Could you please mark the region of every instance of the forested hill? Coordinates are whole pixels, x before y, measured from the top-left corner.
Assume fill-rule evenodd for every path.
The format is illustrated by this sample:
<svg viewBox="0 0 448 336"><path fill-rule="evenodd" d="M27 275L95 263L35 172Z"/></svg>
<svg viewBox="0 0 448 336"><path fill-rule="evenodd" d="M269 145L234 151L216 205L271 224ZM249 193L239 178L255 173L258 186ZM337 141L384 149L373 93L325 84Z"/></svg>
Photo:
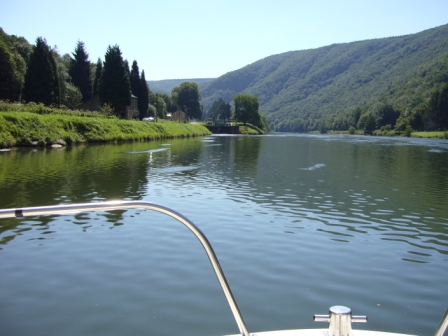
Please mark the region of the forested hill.
<svg viewBox="0 0 448 336"><path fill-rule="evenodd" d="M273 130L299 131L305 125L305 130L314 130L322 120L332 123L337 117L358 107L365 111L372 108L379 103L390 104L402 114L423 100L428 100L433 91L444 82L448 82L448 24L411 35L370 40L341 44L336 44L316 49L289 52L268 57L235 71L228 73L209 83L201 91L202 101L206 112L216 99L222 98L230 102L235 94L243 92L258 96L260 103L260 112L264 114Z"/></svg>
<svg viewBox="0 0 448 336"><path fill-rule="evenodd" d="M200 89L213 80L215 78L202 78L200 79L180 79L158 80L151 80L147 81L151 92L160 94L164 93L171 96L171 92L174 87L179 86L184 82L193 82L197 84Z"/></svg>

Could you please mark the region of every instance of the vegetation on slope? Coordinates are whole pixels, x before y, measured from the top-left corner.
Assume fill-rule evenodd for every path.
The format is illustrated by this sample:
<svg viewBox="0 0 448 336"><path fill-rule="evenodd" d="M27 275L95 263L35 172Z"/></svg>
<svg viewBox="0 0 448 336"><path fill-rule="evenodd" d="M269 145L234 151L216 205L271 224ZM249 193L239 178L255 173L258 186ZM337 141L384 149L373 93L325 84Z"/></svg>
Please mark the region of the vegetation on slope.
<svg viewBox="0 0 448 336"><path fill-rule="evenodd" d="M266 116L271 129L277 131L312 131L322 129L338 129L334 122L343 115L346 119L358 109L363 114L375 114L379 106L390 105L401 117L401 127L410 125L409 116L424 105L428 103L435 92L442 90L443 83L448 82L448 25L443 26L412 35L332 45L312 50L294 51L268 57L238 70L227 74L208 84L201 92L202 102L206 110L219 98L229 101L237 94L243 92L257 96L260 102L260 112ZM348 130L347 122L343 127ZM357 119L352 125L357 126ZM425 127L432 125L426 122Z"/></svg>

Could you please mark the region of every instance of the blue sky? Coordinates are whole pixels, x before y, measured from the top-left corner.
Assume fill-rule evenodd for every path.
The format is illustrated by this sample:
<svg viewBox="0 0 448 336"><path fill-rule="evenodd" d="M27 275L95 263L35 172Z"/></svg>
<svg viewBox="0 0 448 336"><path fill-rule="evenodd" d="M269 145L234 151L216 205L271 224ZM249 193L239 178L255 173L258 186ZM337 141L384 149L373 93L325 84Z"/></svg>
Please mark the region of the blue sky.
<svg viewBox="0 0 448 336"><path fill-rule="evenodd" d="M32 44L40 36L46 39L49 45L56 46L60 54L72 53L78 40L83 41L91 61L95 63L99 57L103 60L108 46L118 44L124 57L131 64L133 60L137 60L140 70L145 69L146 80L198 78L217 77L271 55L294 50L312 49L331 44L411 34L448 23L448 0L342 0L338 1L320 0L165 0L137 0L131 1L109 0L77 0L73 1L39 0L0 0L0 25L6 33L24 37Z"/></svg>

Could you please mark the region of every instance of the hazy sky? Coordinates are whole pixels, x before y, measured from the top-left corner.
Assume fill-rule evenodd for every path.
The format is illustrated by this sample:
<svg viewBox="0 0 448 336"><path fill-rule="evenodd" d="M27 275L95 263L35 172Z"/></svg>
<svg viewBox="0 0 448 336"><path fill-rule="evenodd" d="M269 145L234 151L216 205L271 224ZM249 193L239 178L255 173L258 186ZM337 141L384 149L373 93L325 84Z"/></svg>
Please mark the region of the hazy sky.
<svg viewBox="0 0 448 336"><path fill-rule="evenodd" d="M50 46L56 46L61 55L73 52L78 40L83 41L90 60L95 63L99 57L103 60L108 46L118 44L124 57L131 64L136 59L140 70L144 69L147 80L217 77L271 55L294 50L312 49L331 44L411 34L448 23L448 0L225 0L137 0L131 1L109 0L76 0L72 1L50 0L0 0L0 25L6 33L25 37L32 45L39 36L45 38Z"/></svg>

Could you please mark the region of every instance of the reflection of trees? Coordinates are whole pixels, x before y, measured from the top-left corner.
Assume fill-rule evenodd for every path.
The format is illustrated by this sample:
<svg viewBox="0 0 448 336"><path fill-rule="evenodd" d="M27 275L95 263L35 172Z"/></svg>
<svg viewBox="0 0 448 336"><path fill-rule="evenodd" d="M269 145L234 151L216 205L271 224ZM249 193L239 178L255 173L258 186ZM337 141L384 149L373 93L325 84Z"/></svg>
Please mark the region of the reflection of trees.
<svg viewBox="0 0 448 336"><path fill-rule="evenodd" d="M200 158L201 154L200 150L202 143L201 145L200 139L196 138L195 139L185 140L179 140L171 142L170 151L170 162L169 162L171 166L185 166L196 165L200 163Z"/></svg>
<svg viewBox="0 0 448 336"><path fill-rule="evenodd" d="M260 147L261 137L244 136L246 137L233 138L234 158L233 156L235 173L241 172L245 175L255 176L257 169L257 164Z"/></svg>
<svg viewBox="0 0 448 336"><path fill-rule="evenodd" d="M147 183L146 175L148 155L132 155L127 153L132 148L131 144L118 145L79 146L67 148L63 151L45 149L36 151L30 150L20 150L11 152L6 156L2 155L3 160L0 166L0 207L5 208L54 204L55 202L88 202L95 200L126 198L136 199L142 196Z"/></svg>
<svg viewBox="0 0 448 336"><path fill-rule="evenodd" d="M26 235L29 237L28 240L33 240L37 239L42 240L51 238L46 236L54 232L51 229L50 224L53 220L55 216L39 216L34 218L19 219L15 218L2 219L0 227L0 245L5 245L23 232L28 231L32 231L36 233L34 235L29 233ZM0 247L0 251L2 248Z"/></svg>

